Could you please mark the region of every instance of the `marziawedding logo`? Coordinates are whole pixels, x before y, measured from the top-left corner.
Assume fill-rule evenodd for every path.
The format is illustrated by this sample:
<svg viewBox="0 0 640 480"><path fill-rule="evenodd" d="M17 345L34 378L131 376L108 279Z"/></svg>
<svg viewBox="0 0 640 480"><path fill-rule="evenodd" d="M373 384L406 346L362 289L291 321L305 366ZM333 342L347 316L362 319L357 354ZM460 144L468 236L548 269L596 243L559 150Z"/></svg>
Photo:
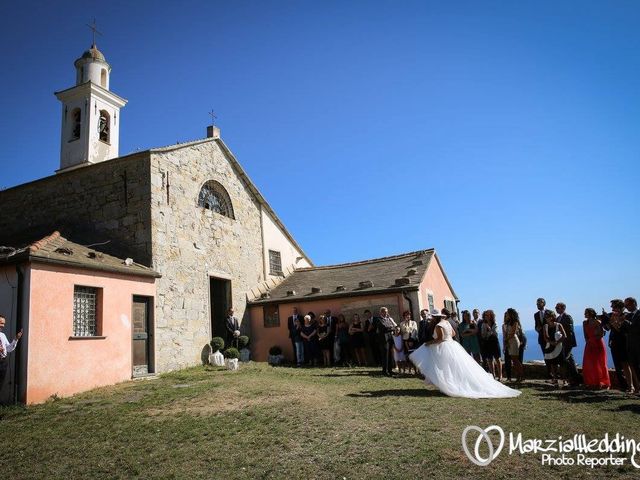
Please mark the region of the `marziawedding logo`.
<svg viewBox="0 0 640 480"><path fill-rule="evenodd" d="M499 455L503 448L505 439L504 430L496 424L483 429L477 426L467 426L462 433L462 445L465 453L472 462L479 466L487 466ZM473 453L468 449L467 437L470 431L476 432L479 434L476 439ZM497 448L494 447L492 439L488 434L493 431L497 431L500 437ZM485 441L488 447L489 453L487 457L483 458L480 453L480 448L483 440Z"/></svg>
<svg viewBox="0 0 640 480"><path fill-rule="evenodd" d="M584 434L577 434L567 438L560 436L550 439L524 438L522 433L509 432L508 454L541 454L540 460L542 465L564 466L584 466L592 468L608 466L623 466L628 463L640 470L640 456L637 460L635 455L640 454L640 442L617 433L611 437L608 432L601 438L589 438ZM506 436L504 431L500 426L492 425L484 429L471 425L466 427L462 433L462 446L465 453L472 462L479 466L487 466L497 458L504 448ZM486 458L480 451L484 443L488 452ZM475 438L472 451L469 447L469 437ZM497 432L497 440L496 435L490 436L492 432Z"/></svg>

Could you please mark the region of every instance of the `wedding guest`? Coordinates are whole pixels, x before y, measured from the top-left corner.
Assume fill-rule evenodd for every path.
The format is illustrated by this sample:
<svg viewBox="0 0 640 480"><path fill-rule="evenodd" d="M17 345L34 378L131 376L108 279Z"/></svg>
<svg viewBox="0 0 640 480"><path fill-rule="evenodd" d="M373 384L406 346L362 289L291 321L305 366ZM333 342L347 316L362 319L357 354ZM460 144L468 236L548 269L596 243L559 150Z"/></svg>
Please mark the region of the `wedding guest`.
<svg viewBox="0 0 640 480"><path fill-rule="evenodd" d="M465 349L477 362L481 364L480 347L478 337L477 325L473 319L472 321L471 314L465 309L462 313L462 321L459 326L458 330L462 345Z"/></svg>
<svg viewBox="0 0 640 480"><path fill-rule="evenodd" d="M22 330L18 331L13 341L10 342L3 331L6 324L6 317L0 313L0 390L4 384L9 365L9 354L15 350L19 341L23 334Z"/></svg>
<svg viewBox="0 0 640 480"><path fill-rule="evenodd" d="M607 363L607 357L603 338L604 332L601 322L597 317L596 312L593 308L587 308L584 313L585 319L583 323L583 332L586 343L583 358L583 379L584 383L587 388L602 389L607 389L611 386Z"/></svg>
<svg viewBox="0 0 640 480"><path fill-rule="evenodd" d="M356 362L358 366L362 366L366 364L366 358L364 332L364 326L360 319L359 314L355 313L352 317L352 321L349 327L348 332L350 336L350 343L356 358Z"/></svg>
<svg viewBox="0 0 640 480"><path fill-rule="evenodd" d="M418 323L418 344L421 345L431 339L428 336L428 330L431 319L430 312L426 309L420 310L420 316L421 318Z"/></svg>
<svg viewBox="0 0 640 480"><path fill-rule="evenodd" d="M412 319L410 310L403 312L403 320L401 321L399 326L403 342L404 352L406 357L405 362L405 367L410 372L417 373L416 369L409 359L409 354L413 352L418 346L418 324Z"/></svg>
<svg viewBox="0 0 640 480"><path fill-rule="evenodd" d="M574 329L574 323L572 317L566 311L566 305L562 302L557 302L555 309L557 313L557 322L562 325L566 335L563 341L563 346L564 364L567 371L567 377L570 383L570 386L576 386L580 384L582 380L580 374L578 373L575 361L571 351L577 346Z"/></svg>
<svg viewBox="0 0 640 480"><path fill-rule="evenodd" d="M365 321L364 328L366 333L365 337L367 345L367 349L370 353L371 363L375 366L379 366L380 364L381 355L378 341L376 331L376 327L374 323L374 319L370 310L364 310Z"/></svg>
<svg viewBox="0 0 640 480"><path fill-rule="evenodd" d="M229 307L227 317L225 321L226 337L226 345L231 346L238 347L238 338L240 334L240 328L238 320L234 315L234 309Z"/></svg>
<svg viewBox="0 0 640 480"><path fill-rule="evenodd" d="M327 324L325 315L320 315L317 328L318 344L322 357L323 366L327 367L331 365L331 353L333 345L329 336L329 329Z"/></svg>
<svg viewBox="0 0 640 480"><path fill-rule="evenodd" d="M330 309L325 310L325 317L329 332L329 336L334 347L332 353L333 361L336 362L340 359L335 358L336 348L335 349L336 331L336 325L337 321L336 317L332 316L332 313Z"/></svg>
<svg viewBox="0 0 640 480"><path fill-rule="evenodd" d="M317 319L316 315L313 311L309 311L307 314L309 317L310 315L311 323L313 326L317 326ZM304 317L303 319L303 326L304 324Z"/></svg>
<svg viewBox="0 0 640 480"><path fill-rule="evenodd" d="M396 322L390 317L387 307L380 307L380 316L376 320L378 332L384 343L384 357L382 360L382 370L384 375L393 376L393 358L394 342L392 333L397 326Z"/></svg>
<svg viewBox="0 0 640 480"><path fill-rule="evenodd" d="M300 319L297 308L293 307L292 311L292 315L288 317L287 328L288 326L289 337L291 341L295 360L297 357L296 350L296 346L295 342L294 337L296 333L295 321L298 320L298 324L301 325Z"/></svg>
<svg viewBox="0 0 640 480"><path fill-rule="evenodd" d="M293 322L293 329L290 333L294 348L294 354L297 368L303 365L304 359L304 345L303 340L301 334L302 329L302 325L298 317L296 317Z"/></svg>
<svg viewBox="0 0 640 480"><path fill-rule="evenodd" d="M406 374L407 362L404 344L400 327L395 327L393 334L394 348L393 352L394 360L398 369L398 373Z"/></svg>
<svg viewBox="0 0 640 480"><path fill-rule="evenodd" d="M640 310L639 312L636 299L632 297L629 297L624 300L625 307L627 311L626 320L628 322L627 339L627 352L628 360L637 392L640 388Z"/></svg>
<svg viewBox="0 0 640 480"><path fill-rule="evenodd" d="M544 358L545 347L546 343L544 338L545 314L549 310L545 310L546 302L544 298L538 298L536 301L537 311L534 315L535 329L538 334L538 343L541 349L543 357ZM551 368L549 364L545 361L547 372L547 376L551 379Z"/></svg>
<svg viewBox="0 0 640 480"><path fill-rule="evenodd" d="M566 335L563 326L555 320L557 320L555 312L546 309L544 316L545 323L543 330L545 345L544 354L545 360L550 369L552 381L553 385L559 385L559 381L563 379L561 375L562 367L564 367L563 342Z"/></svg>
<svg viewBox="0 0 640 480"><path fill-rule="evenodd" d="M350 361L350 355L349 348L350 350L349 337L349 326L344 315L343 314L339 314L336 321L335 338L334 359L335 363L340 363L343 365L347 365Z"/></svg>
<svg viewBox="0 0 640 480"><path fill-rule="evenodd" d="M472 312L473 318L477 326L477 333L478 341L480 348L482 363L483 368L487 371L489 371L489 368L487 360L482 354L484 350L482 334L482 327L483 321L480 317L480 312L478 308L474 308Z"/></svg>
<svg viewBox="0 0 640 480"><path fill-rule="evenodd" d="M304 324L301 329L301 336L303 340L304 350L304 357L307 364L316 365L318 352L318 338L316 326L311 323L311 316L307 314L304 318Z"/></svg>
<svg viewBox="0 0 640 480"><path fill-rule="evenodd" d="M633 380L633 374L629 363L627 345L627 333L629 328L629 324L624 315L624 302L619 299L613 299L611 303L612 312L609 317L609 325L610 330L609 343L616 370L620 369L624 382L626 386L625 391L629 393L633 393L638 389Z"/></svg>
<svg viewBox="0 0 640 480"><path fill-rule="evenodd" d="M521 349L522 328L519 319L519 314L514 308L508 308L504 315L503 335L505 352L505 367L507 379L511 380L511 371L513 368L516 378L516 382L522 382L524 379L524 370L520 355Z"/></svg>
<svg viewBox="0 0 640 480"><path fill-rule="evenodd" d="M484 349L482 352L482 356L487 359L489 371L498 381L502 381L502 371L500 347L498 336L498 331L495 318L495 313L491 310L487 310L482 313L482 331L481 333L483 341Z"/></svg>

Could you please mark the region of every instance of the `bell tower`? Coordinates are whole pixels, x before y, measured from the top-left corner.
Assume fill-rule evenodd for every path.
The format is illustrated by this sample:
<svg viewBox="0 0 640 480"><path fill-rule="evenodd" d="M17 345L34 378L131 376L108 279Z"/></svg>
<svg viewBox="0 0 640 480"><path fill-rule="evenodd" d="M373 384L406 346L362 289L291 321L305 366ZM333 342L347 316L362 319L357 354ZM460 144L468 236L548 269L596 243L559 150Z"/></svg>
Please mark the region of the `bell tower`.
<svg viewBox="0 0 640 480"><path fill-rule="evenodd" d="M120 109L126 105L127 101L109 90L111 68L104 56L97 48L95 42L95 24L94 28L94 41L90 49L84 52L74 63L76 70L76 86L54 93L62 104L61 149L59 172L108 160L119 156L119 139Z"/></svg>

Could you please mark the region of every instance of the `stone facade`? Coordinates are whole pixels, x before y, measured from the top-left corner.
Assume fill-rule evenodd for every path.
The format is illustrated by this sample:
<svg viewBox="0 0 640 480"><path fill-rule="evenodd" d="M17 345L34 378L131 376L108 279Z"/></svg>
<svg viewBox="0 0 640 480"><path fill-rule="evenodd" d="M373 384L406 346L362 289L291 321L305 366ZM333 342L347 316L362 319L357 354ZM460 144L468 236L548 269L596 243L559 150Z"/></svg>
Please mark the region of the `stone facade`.
<svg viewBox="0 0 640 480"><path fill-rule="evenodd" d="M159 371L182 367L198 361L200 353L214 334L224 336L224 332L211 332L209 308L209 276L232 280L232 303L239 321L244 318L247 292L264 279L260 218L261 206L242 180L216 142L205 142L186 148L176 148L151 154L151 222L153 233L152 245L155 270L162 274L157 285L157 299L156 344ZM232 201L235 220L198 206L197 202L200 189L207 180L217 180L227 191Z"/></svg>
<svg viewBox="0 0 640 480"><path fill-rule="evenodd" d="M147 151L83 167L0 192L0 245L10 245L18 236L38 230L45 234L58 229L70 238L106 244L93 247L121 258L131 257L138 263L151 267L163 276L156 281L155 328L155 356L157 373L199 363L212 335L224 336L224 332L212 332L210 286L210 277L229 280L231 284L231 303L244 331L248 333L247 295L261 283L276 280L265 271L267 263L263 254L270 249L283 251L283 271L310 266L310 261L287 232L221 140L209 139ZM213 179L225 188L232 202L235 220L198 206L198 197L202 184ZM269 218L270 231L266 235L263 226L265 215Z"/></svg>
<svg viewBox="0 0 640 480"><path fill-rule="evenodd" d="M150 195L149 152L132 155L62 173L12 188L0 191L0 245L11 245L16 236L27 234L46 235L58 229L65 234L73 232L74 238L89 242L110 242L99 247L105 252L117 256L132 257L136 262L149 266L151 262Z"/></svg>

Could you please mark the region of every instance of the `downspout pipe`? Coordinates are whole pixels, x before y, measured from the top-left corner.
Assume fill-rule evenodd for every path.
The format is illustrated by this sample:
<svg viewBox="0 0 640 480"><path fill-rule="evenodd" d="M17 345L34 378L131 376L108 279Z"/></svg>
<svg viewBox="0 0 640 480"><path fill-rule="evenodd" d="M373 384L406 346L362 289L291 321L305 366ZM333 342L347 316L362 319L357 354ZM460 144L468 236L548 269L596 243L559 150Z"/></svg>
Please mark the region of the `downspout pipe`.
<svg viewBox="0 0 640 480"><path fill-rule="evenodd" d="M410 309L412 319L415 318L414 315L413 303L411 299L407 295L406 290L402 290L402 294L404 298L409 304L409 311ZM401 317L402 316L402 312L400 312Z"/></svg>

